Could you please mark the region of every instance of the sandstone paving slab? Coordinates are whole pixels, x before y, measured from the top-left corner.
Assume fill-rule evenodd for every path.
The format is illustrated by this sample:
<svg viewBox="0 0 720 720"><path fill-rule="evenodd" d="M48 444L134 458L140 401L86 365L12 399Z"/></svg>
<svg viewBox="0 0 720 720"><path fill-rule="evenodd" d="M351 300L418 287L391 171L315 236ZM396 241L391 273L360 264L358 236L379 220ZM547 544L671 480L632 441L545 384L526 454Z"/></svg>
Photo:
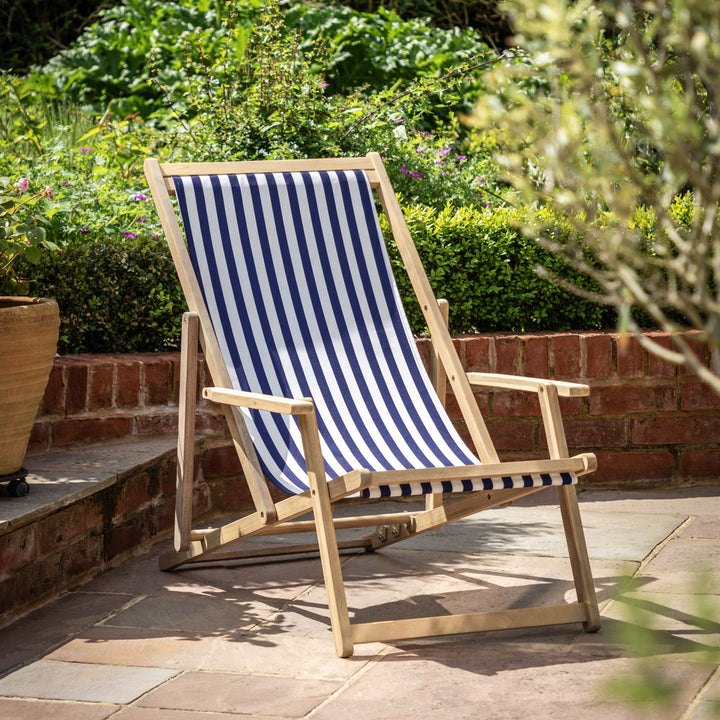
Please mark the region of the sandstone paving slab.
<svg viewBox="0 0 720 720"><path fill-rule="evenodd" d="M132 596L113 593L92 593L76 592L67 594L29 614L0 630L0 645L2 649L0 656L0 674L6 673L16 667L37 658L66 641L75 634L106 617L124 605Z"/></svg>
<svg viewBox="0 0 720 720"><path fill-rule="evenodd" d="M559 510L551 506L511 506L504 508L487 510L432 532L403 541L404 548L469 553L487 553L492 552L552 556L567 556L567 547ZM600 510L582 505L581 512L590 559L618 559L641 562L652 549L666 538L687 519L686 515L673 513L653 514L625 512L619 513L613 510Z"/></svg>
<svg viewBox="0 0 720 720"><path fill-rule="evenodd" d="M205 595L178 593L167 593L140 599L125 610L108 619L104 624L111 626L137 628L155 628L233 637L252 627L277 611L279 602L272 599L264 599L250 593L244 594L238 593L231 597L218 597Z"/></svg>
<svg viewBox="0 0 720 720"><path fill-rule="evenodd" d="M177 671L164 668L146 668L40 660L24 667L0 679L0 696L23 697L62 700L73 700L89 702L125 704L129 703L176 675Z"/></svg>
<svg viewBox="0 0 720 720"><path fill-rule="evenodd" d="M720 701L701 701L687 720L716 720L720 715Z"/></svg>
<svg viewBox="0 0 720 720"><path fill-rule="evenodd" d="M56 720L104 720L117 712L119 706L102 703L87 703L22 699L14 698L0 698L0 716L6 720Z"/></svg>
<svg viewBox="0 0 720 720"><path fill-rule="evenodd" d="M680 514L699 517L720 515L720 485L712 485L673 489L637 490L628 489L622 490L589 490L580 492L579 497L582 512L596 509L620 513L625 512L648 514L667 514L669 509Z"/></svg>
<svg viewBox="0 0 720 720"><path fill-rule="evenodd" d="M143 697L136 704L141 707L158 708L203 712L237 713L247 715L288 718L301 718L316 707L341 686L341 681L299 679L257 674L191 672L183 674Z"/></svg>
<svg viewBox="0 0 720 720"><path fill-rule="evenodd" d="M286 635L271 637L254 634L240 635L233 639L208 636L201 634L171 634L158 630L141 630L133 632L125 628L110 627L105 625L90 628L49 655L45 659L77 662L172 668L185 671L208 671L249 673L261 669L263 674L312 679L345 680L357 671L358 666L377 655L384 647L378 643L361 646L351 660L337 658L332 641Z"/></svg>
<svg viewBox="0 0 720 720"><path fill-rule="evenodd" d="M154 708L146 708L131 706L122 710L113 716L113 720L238 720L239 716L235 713L210 713L204 712L199 717L197 713L181 710L173 710ZM261 716L253 713L252 720L279 720L278 717Z"/></svg>
<svg viewBox="0 0 720 720"><path fill-rule="evenodd" d="M331 699L313 715L313 720L334 720L339 717L352 716L361 708L363 720L382 720L431 717L435 720L475 720L486 717L496 720L524 720L532 716L548 720L586 717L595 720L614 720L621 718L664 720L677 717L695 696L707 675L698 665L665 661L661 668L665 677L677 687L678 693L669 708L633 708L609 693L607 682L609 678L633 678L638 669L637 661L626 658L603 658L569 657L564 653L540 652L518 648L511 653L490 647L482 647L476 638L432 646L420 645L414 655L412 645L390 653L363 674L361 679Z"/></svg>
<svg viewBox="0 0 720 720"><path fill-rule="evenodd" d="M693 517L686 527L682 528L678 534L678 538L709 539L716 540L720 540L720 515L711 516Z"/></svg>

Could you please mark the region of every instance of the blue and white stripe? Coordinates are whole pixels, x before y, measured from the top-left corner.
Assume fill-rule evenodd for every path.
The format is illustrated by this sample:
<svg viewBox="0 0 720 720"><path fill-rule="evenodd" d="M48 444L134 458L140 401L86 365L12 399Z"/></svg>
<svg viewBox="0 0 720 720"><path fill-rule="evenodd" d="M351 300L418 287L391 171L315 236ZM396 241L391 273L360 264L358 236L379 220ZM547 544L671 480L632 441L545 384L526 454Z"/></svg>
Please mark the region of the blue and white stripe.
<svg viewBox="0 0 720 720"><path fill-rule="evenodd" d="M394 281L367 177L362 171L316 172L177 177L174 181L191 258L234 388L289 398L313 397L328 480L356 469L391 470L480 464L458 435L439 402L420 359ZM304 491L308 486L299 430L295 418L261 411L243 411L264 472L273 483L290 494ZM365 495L382 496L575 482L573 474L562 474L370 488Z"/></svg>

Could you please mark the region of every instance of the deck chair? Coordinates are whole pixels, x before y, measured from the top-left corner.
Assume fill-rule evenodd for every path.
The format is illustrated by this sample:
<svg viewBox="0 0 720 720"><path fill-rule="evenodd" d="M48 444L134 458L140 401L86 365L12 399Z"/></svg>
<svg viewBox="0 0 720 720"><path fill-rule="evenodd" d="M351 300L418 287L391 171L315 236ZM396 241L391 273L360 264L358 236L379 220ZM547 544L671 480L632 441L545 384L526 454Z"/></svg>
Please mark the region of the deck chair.
<svg viewBox="0 0 720 720"><path fill-rule="evenodd" d="M170 570L189 562L250 555L252 551L228 553L227 546L253 536L314 530L317 541L308 545L288 544L274 552L317 551L321 559L335 648L341 658L351 655L355 644L497 629L580 623L590 632L599 629L599 615L576 496L577 477L596 468L593 454L568 455L557 397L587 395L586 385L495 374L465 373L448 332L443 303L436 301L378 153L363 158L183 164L163 164L148 158L144 167L190 310L183 316L175 548L160 556L161 569ZM502 505L552 485L557 488L578 601L554 606L359 623L351 622L341 573L340 550L376 550L485 509ZM198 340L215 385L202 390L204 398L221 405L256 509L218 528L192 530L194 428ZM531 461L500 462L477 406L472 390L486 386L538 393L550 457ZM378 219L376 191L433 337L432 373L427 372L418 353L395 284ZM353 497L352 508L363 507L361 499L425 495L419 509L384 514L359 509L352 517L333 517L332 505ZM450 384L474 444L474 452L461 440L441 401ZM345 528L367 528L362 539L338 541L336 531ZM271 494L269 482L284 492Z"/></svg>

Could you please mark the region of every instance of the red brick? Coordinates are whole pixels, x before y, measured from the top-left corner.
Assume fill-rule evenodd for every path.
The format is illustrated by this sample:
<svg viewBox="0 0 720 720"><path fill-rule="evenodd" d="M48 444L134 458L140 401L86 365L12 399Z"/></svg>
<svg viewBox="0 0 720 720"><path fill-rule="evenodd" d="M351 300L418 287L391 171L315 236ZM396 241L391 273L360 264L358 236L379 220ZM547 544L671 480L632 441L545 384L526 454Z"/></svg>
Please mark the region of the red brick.
<svg viewBox="0 0 720 720"><path fill-rule="evenodd" d="M673 377L676 373L677 365L662 358L648 349L647 352L648 377ZM649 332L645 334L648 339L668 350L674 350L672 341L666 333L658 332Z"/></svg>
<svg viewBox="0 0 720 720"><path fill-rule="evenodd" d="M152 476L147 473L136 475L126 478L122 484L116 507L116 517L121 517L135 513L138 509L160 497L160 485L157 478Z"/></svg>
<svg viewBox="0 0 720 720"><path fill-rule="evenodd" d="M134 407L138 407L140 400L140 367L139 363L131 360L126 362L119 362L117 366L116 379L116 394L115 401L117 406L121 408Z"/></svg>
<svg viewBox="0 0 720 720"><path fill-rule="evenodd" d="M465 368L467 372L494 372L491 354L491 347L492 339L484 336L468 336L464 338L465 348Z"/></svg>
<svg viewBox="0 0 720 720"><path fill-rule="evenodd" d="M65 405L66 414L76 414L85 410L87 405L88 377L88 366L83 364L73 364L67 367L67 385Z"/></svg>
<svg viewBox="0 0 720 720"><path fill-rule="evenodd" d="M709 385L699 382L697 383L686 383L681 386L681 409L685 411L698 410L713 410L720 409L720 395L713 391Z"/></svg>
<svg viewBox="0 0 720 720"><path fill-rule="evenodd" d="M594 415L667 412L677 409L678 402L676 389L673 385L635 386L623 384L618 385L594 386L589 397L589 412Z"/></svg>
<svg viewBox="0 0 720 720"><path fill-rule="evenodd" d="M211 432L216 434L229 435L224 416L200 410L196 414L196 432Z"/></svg>
<svg viewBox="0 0 720 720"><path fill-rule="evenodd" d="M585 357L586 361L585 376L589 378L600 377L609 377L612 375L613 359L613 344L612 339L608 334L596 334L582 335L585 345Z"/></svg>
<svg viewBox="0 0 720 720"><path fill-rule="evenodd" d="M55 513L50 517L44 520L42 526L42 532L39 542L39 552L41 556L52 554L82 536L86 534L84 504L76 504Z"/></svg>
<svg viewBox="0 0 720 720"><path fill-rule="evenodd" d="M587 481L601 483L614 483L652 481L673 479L675 474L675 458L671 452L663 450L653 450L648 452L596 452L598 463L598 469L593 473L587 476Z"/></svg>
<svg viewBox="0 0 720 720"><path fill-rule="evenodd" d="M138 435L142 436L157 435L171 435L177 433L178 425L178 419L177 408L176 410L163 413L157 413L146 415L140 415L136 417Z"/></svg>
<svg viewBox="0 0 720 720"><path fill-rule="evenodd" d="M703 449L690 449L683 452L680 457L680 471L681 479L703 479L710 478L716 481L720 476L720 448L705 448Z"/></svg>
<svg viewBox="0 0 720 720"><path fill-rule="evenodd" d="M58 446L93 443L105 440L127 437L133 435L133 423L132 418L115 416L104 418L83 418L58 421L54 427L54 443Z"/></svg>
<svg viewBox="0 0 720 720"><path fill-rule="evenodd" d="M535 393L527 392L501 390L493 392L492 403L492 417L539 417L541 413L538 397Z"/></svg>
<svg viewBox="0 0 720 720"><path fill-rule="evenodd" d="M557 379L578 379L581 375L581 358L580 335L568 334L553 336L551 342L551 351L553 359L553 377Z"/></svg>
<svg viewBox="0 0 720 720"><path fill-rule="evenodd" d="M631 335L621 335L616 337L617 355L617 373L618 377L627 378L641 377L645 374L644 365L644 357L643 350L637 339Z"/></svg>
<svg viewBox="0 0 720 720"><path fill-rule="evenodd" d="M59 414L64 412L64 395L65 385L63 375L63 364L56 362L51 370L39 412L40 415L47 414Z"/></svg>
<svg viewBox="0 0 720 720"><path fill-rule="evenodd" d="M623 419L606 420L588 419L586 420L571 420L564 423L567 441L570 448L625 447L628 440L628 432L627 421Z"/></svg>
<svg viewBox="0 0 720 720"><path fill-rule="evenodd" d="M222 477L239 474L241 472L241 468L237 453L235 449L231 444L214 448L209 448L203 453L202 460L202 470L205 478L218 477Z"/></svg>
<svg viewBox="0 0 720 720"><path fill-rule="evenodd" d="M707 344L697 337L697 333L690 333L684 334L684 338L691 350L705 367L710 365L710 356ZM678 366L678 375L690 375L694 374L694 370L686 363Z"/></svg>
<svg viewBox="0 0 720 720"><path fill-rule="evenodd" d="M497 451L534 451L536 447L536 438L537 426L535 423L518 421L519 422L510 422L488 423L488 430Z"/></svg>
<svg viewBox="0 0 720 720"><path fill-rule="evenodd" d="M243 476L239 476L220 483L220 488L212 487L212 496L215 497L219 490L221 494L218 500L219 508L212 508L215 510L232 511L247 510L253 507L252 497L246 481ZM197 495L194 498L194 507L197 502L199 512L202 512L202 508L203 502L207 502L207 499Z"/></svg>
<svg viewBox="0 0 720 720"><path fill-rule="evenodd" d="M53 424L51 420L41 420L34 421L27 449L28 455L46 452L51 448L51 430Z"/></svg>
<svg viewBox="0 0 720 720"><path fill-rule="evenodd" d="M523 374L530 377L545 378L550 378L549 359L549 344L547 336L525 336L523 340L524 353Z"/></svg>
<svg viewBox="0 0 720 720"><path fill-rule="evenodd" d="M113 384L114 364L106 364L90 367L88 410L104 409L112 407L113 397Z"/></svg>
<svg viewBox="0 0 720 720"><path fill-rule="evenodd" d="M172 383L170 375L170 364L165 360L144 359L143 363L144 373L144 403L151 406L167 404L172 393Z"/></svg>
<svg viewBox="0 0 720 720"><path fill-rule="evenodd" d="M5 576L13 574L19 569L35 561L38 554L38 548L37 525L32 524L0 536L0 576Z"/></svg>
<svg viewBox="0 0 720 720"><path fill-rule="evenodd" d="M561 415L565 418L578 415L586 415L586 399L582 397L558 397Z"/></svg>
<svg viewBox="0 0 720 720"><path fill-rule="evenodd" d="M519 336L499 336L495 338L496 362L496 372L506 374L511 374L515 375L520 374L521 356L521 345Z"/></svg>
<svg viewBox="0 0 720 720"><path fill-rule="evenodd" d="M105 540L104 557L106 562L126 556L133 548L136 548L149 538L143 525L139 518L135 517L131 521L119 526L113 526L107 529L105 536Z"/></svg>
<svg viewBox="0 0 720 720"><path fill-rule="evenodd" d="M646 420L633 422L632 433L632 443L637 444L662 445L716 443L720 435L720 416L685 416L673 418L654 418Z"/></svg>
<svg viewBox="0 0 720 720"><path fill-rule="evenodd" d="M103 563L104 545L102 535L96 534L95 535L82 538L82 540L67 548L62 552L63 582L63 590L69 588L94 571L101 568Z"/></svg>

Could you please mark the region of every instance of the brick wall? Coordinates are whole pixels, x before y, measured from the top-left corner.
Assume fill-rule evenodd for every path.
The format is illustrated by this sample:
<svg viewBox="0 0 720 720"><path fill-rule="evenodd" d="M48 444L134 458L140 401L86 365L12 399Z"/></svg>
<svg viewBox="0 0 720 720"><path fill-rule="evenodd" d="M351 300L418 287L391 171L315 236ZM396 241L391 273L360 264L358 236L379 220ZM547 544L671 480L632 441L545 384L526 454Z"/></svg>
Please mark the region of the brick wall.
<svg viewBox="0 0 720 720"><path fill-rule="evenodd" d="M583 482L607 486L673 486L720 480L720 398L691 374L645 352L635 339L608 333L565 333L559 334L519 335L494 334L457 337L455 344L467 370L519 374L584 382L592 386L589 398L560 399L571 451L592 451L598 455L599 469ZM30 452L35 453L86 442L174 433L177 428L178 354L150 354L126 356L72 356L57 358L32 436ZM502 458L521 458L544 452L544 436L538 402L533 394L501 391L477 394L491 434ZM231 448L219 441L206 449L199 461L205 482L213 482L240 470ZM223 420L203 401L198 405L198 429L206 434L222 432ZM215 492L232 492L226 503L234 506L247 498L247 493L236 485L222 490L219 481ZM463 426L452 396L447 406L462 433ZM428 357L429 340L419 340L420 353ZM199 371L201 384L207 380L202 362ZM656 332L655 337L666 343L667 337Z"/></svg>

